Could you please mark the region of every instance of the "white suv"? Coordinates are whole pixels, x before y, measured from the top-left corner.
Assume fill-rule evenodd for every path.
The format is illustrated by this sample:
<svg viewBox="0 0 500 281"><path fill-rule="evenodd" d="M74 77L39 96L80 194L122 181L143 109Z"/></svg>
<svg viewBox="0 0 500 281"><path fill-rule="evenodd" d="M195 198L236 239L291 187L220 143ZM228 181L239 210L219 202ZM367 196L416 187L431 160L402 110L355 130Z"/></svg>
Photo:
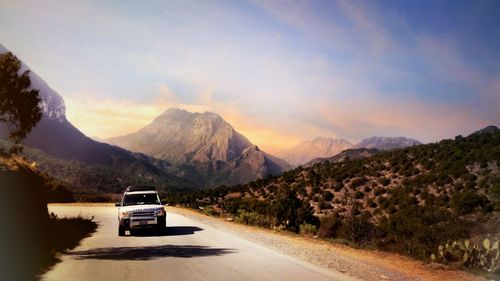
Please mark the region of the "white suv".
<svg viewBox="0 0 500 281"><path fill-rule="evenodd" d="M128 187L120 203L115 204L118 208L118 219L119 223L118 234L120 236L124 236L126 230L130 230L142 228L154 228L159 231L162 231L166 225L166 212L159 198L157 191L152 187Z"/></svg>

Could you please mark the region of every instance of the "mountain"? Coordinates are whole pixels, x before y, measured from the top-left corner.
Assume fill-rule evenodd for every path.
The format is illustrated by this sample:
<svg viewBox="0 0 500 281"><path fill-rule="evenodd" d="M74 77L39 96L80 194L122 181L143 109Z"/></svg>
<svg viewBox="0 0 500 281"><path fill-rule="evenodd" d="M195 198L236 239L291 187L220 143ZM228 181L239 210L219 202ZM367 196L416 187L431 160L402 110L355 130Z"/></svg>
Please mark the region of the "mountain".
<svg viewBox="0 0 500 281"><path fill-rule="evenodd" d="M487 133L492 133L492 134L500 132L500 129L498 127L491 125L489 126L488 126L471 134L471 135Z"/></svg>
<svg viewBox="0 0 500 281"><path fill-rule="evenodd" d="M337 163L350 160L357 160L370 157L382 151L375 149L361 148L358 149L348 149L341 152L331 157L321 158L316 158L302 165L303 168L313 167L315 164L325 163L326 162Z"/></svg>
<svg viewBox="0 0 500 281"><path fill-rule="evenodd" d="M146 180L156 180L171 186L177 186L180 181L186 184L186 181L170 174L164 167L172 165L163 161L159 166L156 160L145 156L136 154L121 148L104 143L94 141L86 136L71 124L66 118L64 100L60 95L48 86L48 84L32 71L30 71L30 76L32 84L32 88L38 89L42 100L40 104L43 115L41 120L32 130L28 136L23 140L22 144L26 146L38 149L51 156L60 159L71 161L77 161L89 165L95 165L103 168L127 171L129 175L141 177ZM5 124L0 123L0 137L5 139L8 135L8 130ZM0 53L9 52L6 48L0 45ZM23 62L22 70L30 70ZM115 186L121 186L119 182L115 178ZM171 184L167 184L172 179Z"/></svg>
<svg viewBox="0 0 500 281"><path fill-rule="evenodd" d="M319 137L312 140L303 142L289 150L283 151L278 155L288 162L294 165L308 165L308 166L328 158L333 157L343 151L349 149L360 149L364 148L368 149L387 150L402 148L421 144L419 141L403 137L379 137L375 136L362 140L359 144L353 145L348 141L342 138L338 139L322 137ZM348 152L354 155L360 152L359 157L370 154L372 153L365 150L356 152L354 151Z"/></svg>
<svg viewBox="0 0 500 281"><path fill-rule="evenodd" d="M416 140L403 137L382 137L374 136L369 138L364 139L359 143L353 146L354 149L361 148L372 148L382 150L389 150L408 147L423 144Z"/></svg>
<svg viewBox="0 0 500 281"><path fill-rule="evenodd" d="M335 155L353 146L350 142L344 139L338 139L322 137L319 137L312 140L305 141L290 149L280 153L280 157L281 157L289 163L293 165L300 165L305 163L315 158L323 157L330 157Z"/></svg>
<svg viewBox="0 0 500 281"><path fill-rule="evenodd" d="M196 178L207 185L228 184L238 184L243 183L270 175L278 175L290 168L289 164L278 158L270 155L262 151L237 131L219 115L211 112L199 113L192 113L185 110L172 108L167 110L146 126L134 133L128 135L107 139L105 142L138 152L182 166L194 167L197 173Z"/></svg>

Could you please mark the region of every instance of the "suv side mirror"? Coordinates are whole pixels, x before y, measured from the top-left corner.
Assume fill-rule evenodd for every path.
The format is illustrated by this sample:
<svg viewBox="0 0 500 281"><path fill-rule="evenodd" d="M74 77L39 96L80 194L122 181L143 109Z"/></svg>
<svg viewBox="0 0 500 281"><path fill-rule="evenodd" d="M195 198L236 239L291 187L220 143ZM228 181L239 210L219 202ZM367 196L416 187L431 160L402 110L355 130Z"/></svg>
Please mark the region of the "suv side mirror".
<svg viewBox="0 0 500 281"><path fill-rule="evenodd" d="M167 205L168 204L167 201L161 201L161 205Z"/></svg>
<svg viewBox="0 0 500 281"><path fill-rule="evenodd" d="M121 207L121 203L115 203L115 207Z"/></svg>

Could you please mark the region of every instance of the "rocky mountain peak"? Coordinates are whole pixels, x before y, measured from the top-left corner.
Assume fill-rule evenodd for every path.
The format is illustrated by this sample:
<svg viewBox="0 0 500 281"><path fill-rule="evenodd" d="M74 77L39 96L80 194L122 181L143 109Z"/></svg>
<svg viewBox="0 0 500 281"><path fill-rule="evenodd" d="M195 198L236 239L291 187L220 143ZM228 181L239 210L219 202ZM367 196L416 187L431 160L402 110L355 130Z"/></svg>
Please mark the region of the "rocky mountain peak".
<svg viewBox="0 0 500 281"><path fill-rule="evenodd" d="M66 120L65 110L66 110L65 104L63 98L59 94L49 87L47 83L36 74L22 61L21 71L23 72L27 70L30 71L30 77L33 89L38 89L40 94L41 100L40 105L43 115L43 117L60 122L65 122ZM9 52L9 50L0 44L0 53L4 53Z"/></svg>
<svg viewBox="0 0 500 281"><path fill-rule="evenodd" d="M312 145L319 148L325 148L330 149L330 147L337 145L341 145L352 146L352 144L348 141L342 138L337 139L326 137L316 137L318 138L314 138L311 142L311 146ZM308 143L307 141L303 143Z"/></svg>
<svg viewBox="0 0 500 281"><path fill-rule="evenodd" d="M185 110L174 108L170 108L163 113L147 126L132 134L125 136L109 139L108 142L156 157L163 159L168 159L175 163L180 163L212 161L225 161L230 160L237 156L247 147L252 145L246 138L235 131L230 124L225 121L217 114L209 112L201 113L192 113Z"/></svg>
<svg viewBox="0 0 500 281"><path fill-rule="evenodd" d="M222 178L226 178L232 183L240 183L259 178L272 171L274 175L281 172L290 167L286 162L272 157L261 151L247 139L237 131L219 115L211 112L195 113L180 109L170 108L164 112L148 125L134 133L124 136L117 137L105 140L109 143L116 145L179 165L187 165L194 166L203 177L208 177L217 182L223 182Z"/></svg>
<svg viewBox="0 0 500 281"><path fill-rule="evenodd" d="M384 150L388 150L402 148L422 144L422 143L417 140L404 137L386 137L374 136L362 140L361 142L353 146L354 149L363 148L375 149Z"/></svg>
<svg viewBox="0 0 500 281"><path fill-rule="evenodd" d="M351 148L352 144L348 141L342 138L338 139L326 137L317 137L312 140L305 141L290 149L285 151L281 152L280 156L291 164L298 165L305 163L319 157L330 157L335 155L346 149Z"/></svg>

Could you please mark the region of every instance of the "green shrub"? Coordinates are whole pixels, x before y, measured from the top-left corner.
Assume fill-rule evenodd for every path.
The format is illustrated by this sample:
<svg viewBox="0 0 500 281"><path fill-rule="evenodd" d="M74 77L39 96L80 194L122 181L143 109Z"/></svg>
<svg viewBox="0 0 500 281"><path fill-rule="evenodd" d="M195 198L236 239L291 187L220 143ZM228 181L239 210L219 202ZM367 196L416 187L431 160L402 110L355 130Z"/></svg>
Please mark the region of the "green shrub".
<svg viewBox="0 0 500 281"><path fill-rule="evenodd" d="M303 235L315 235L318 229L317 230L317 226L308 223L304 223L299 226L300 230L300 234Z"/></svg>
<svg viewBox="0 0 500 281"><path fill-rule="evenodd" d="M485 199L475 191L467 188L461 191L454 192L452 196L450 206L457 212L461 214L467 214L473 211L477 207L481 205L485 200Z"/></svg>
<svg viewBox="0 0 500 281"><path fill-rule="evenodd" d="M354 195L355 200L356 199L360 199L364 198L364 193L360 191L356 191Z"/></svg>
<svg viewBox="0 0 500 281"><path fill-rule="evenodd" d="M464 223L457 217L448 211L439 208L415 205L407 205L398 209L395 213L390 215L388 222L387 231L393 238L397 244L399 244L404 252L422 257L422 253L430 253L440 243L451 240L462 238L467 236L467 232Z"/></svg>
<svg viewBox="0 0 500 281"><path fill-rule="evenodd" d="M339 230L342 224L341 219L338 215L339 214L335 214L325 217L323 217L320 222L320 226L317 233L320 237L329 238L336 238Z"/></svg>
<svg viewBox="0 0 500 281"><path fill-rule="evenodd" d="M358 216L355 215L354 208L353 210L353 214L346 217L341 227L340 232L340 237L354 242L359 244L363 242L367 242L371 240L373 236L373 231L375 228L373 224L369 221L370 215L367 211Z"/></svg>
<svg viewBox="0 0 500 281"><path fill-rule="evenodd" d="M239 213L237 217L235 217L235 221L241 223L249 225L252 225L266 227L271 227L277 224L277 222L274 218L254 212L248 212L244 210L239 210L238 214Z"/></svg>
<svg viewBox="0 0 500 281"><path fill-rule="evenodd" d="M324 191L322 195L322 198L325 199L323 200L328 202L330 201L334 198L334 194L329 191Z"/></svg>

